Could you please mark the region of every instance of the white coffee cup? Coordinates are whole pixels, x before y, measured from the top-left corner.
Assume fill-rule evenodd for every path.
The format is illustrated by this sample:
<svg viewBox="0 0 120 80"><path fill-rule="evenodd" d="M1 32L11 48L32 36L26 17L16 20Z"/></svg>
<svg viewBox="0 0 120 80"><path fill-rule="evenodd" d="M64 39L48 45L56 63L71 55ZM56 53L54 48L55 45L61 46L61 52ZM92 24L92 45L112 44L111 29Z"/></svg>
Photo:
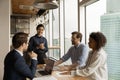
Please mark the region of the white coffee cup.
<svg viewBox="0 0 120 80"><path fill-rule="evenodd" d="M71 72L70 73L72 77L73 75L73 78L76 74L76 70L71 70Z"/></svg>

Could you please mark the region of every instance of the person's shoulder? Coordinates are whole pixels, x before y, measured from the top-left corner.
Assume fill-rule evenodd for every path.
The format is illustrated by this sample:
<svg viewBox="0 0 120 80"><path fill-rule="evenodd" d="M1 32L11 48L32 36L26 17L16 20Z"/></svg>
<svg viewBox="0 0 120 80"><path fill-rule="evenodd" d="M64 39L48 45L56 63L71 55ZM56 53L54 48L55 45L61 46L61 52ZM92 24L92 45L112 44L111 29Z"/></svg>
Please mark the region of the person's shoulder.
<svg viewBox="0 0 120 80"><path fill-rule="evenodd" d="M14 57L20 57L21 56L20 53L15 50L13 51Z"/></svg>
<svg viewBox="0 0 120 80"><path fill-rule="evenodd" d="M72 49L76 46L73 45L68 49Z"/></svg>
<svg viewBox="0 0 120 80"><path fill-rule="evenodd" d="M98 54L105 55L106 53L106 52L102 47L98 52Z"/></svg>
<svg viewBox="0 0 120 80"><path fill-rule="evenodd" d="M85 46L87 45L83 43L79 43L81 44L80 45Z"/></svg>
<svg viewBox="0 0 120 80"><path fill-rule="evenodd" d="M6 56L6 58L10 58L15 59L21 56L19 54L16 50L12 49L14 50L12 50L9 52L8 53Z"/></svg>
<svg viewBox="0 0 120 80"><path fill-rule="evenodd" d="M82 43L81 42L79 46L82 47L86 47L87 49L87 45Z"/></svg>
<svg viewBox="0 0 120 80"><path fill-rule="evenodd" d="M45 38L43 35L42 38Z"/></svg>
<svg viewBox="0 0 120 80"><path fill-rule="evenodd" d="M35 35L33 36L32 37L31 35L30 40L34 40L37 36Z"/></svg>
<svg viewBox="0 0 120 80"><path fill-rule="evenodd" d="M13 55L12 52L13 54L13 50L11 50L11 51L7 53L5 59Z"/></svg>
<svg viewBox="0 0 120 80"><path fill-rule="evenodd" d="M10 53L9 51L7 55L9 56L12 55L13 56L16 51L14 49L10 51Z"/></svg>
<svg viewBox="0 0 120 80"><path fill-rule="evenodd" d="M43 39L46 40L47 40L46 37L42 36Z"/></svg>
<svg viewBox="0 0 120 80"><path fill-rule="evenodd" d="M71 46L70 46L68 50L69 50L69 51L74 49L74 45L73 45Z"/></svg>
<svg viewBox="0 0 120 80"><path fill-rule="evenodd" d="M34 35L29 38L32 38L37 37L37 35Z"/></svg>

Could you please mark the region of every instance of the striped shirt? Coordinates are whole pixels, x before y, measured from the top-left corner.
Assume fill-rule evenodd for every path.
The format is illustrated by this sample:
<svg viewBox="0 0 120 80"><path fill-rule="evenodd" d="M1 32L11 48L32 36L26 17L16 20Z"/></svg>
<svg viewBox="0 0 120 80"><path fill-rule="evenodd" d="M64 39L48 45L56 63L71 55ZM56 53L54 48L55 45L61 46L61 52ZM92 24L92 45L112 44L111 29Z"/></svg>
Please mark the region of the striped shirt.
<svg viewBox="0 0 120 80"><path fill-rule="evenodd" d="M63 62L69 59L70 57L73 65L73 63L77 63L82 67L83 65L84 67L88 56L88 47L85 45L80 43L77 47L73 46L68 50L68 51L61 59Z"/></svg>

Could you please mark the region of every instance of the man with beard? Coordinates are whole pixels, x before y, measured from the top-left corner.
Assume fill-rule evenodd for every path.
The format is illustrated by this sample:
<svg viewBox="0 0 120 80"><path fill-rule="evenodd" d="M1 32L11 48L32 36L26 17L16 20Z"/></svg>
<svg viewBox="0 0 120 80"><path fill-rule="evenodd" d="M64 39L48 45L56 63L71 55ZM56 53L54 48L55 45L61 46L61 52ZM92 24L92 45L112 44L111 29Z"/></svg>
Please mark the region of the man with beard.
<svg viewBox="0 0 120 80"><path fill-rule="evenodd" d="M76 31L74 32L72 32L72 34L71 41L73 46L71 46L67 53L61 58L59 59L61 60L56 61L54 65L56 66L66 61L70 58L71 58L72 65L71 63L71 65L61 66L59 67L61 71L62 70L69 70L77 68L75 67L78 66L78 65L82 67L85 66L86 61L88 56L88 50L87 46L81 43L82 38L82 34Z"/></svg>

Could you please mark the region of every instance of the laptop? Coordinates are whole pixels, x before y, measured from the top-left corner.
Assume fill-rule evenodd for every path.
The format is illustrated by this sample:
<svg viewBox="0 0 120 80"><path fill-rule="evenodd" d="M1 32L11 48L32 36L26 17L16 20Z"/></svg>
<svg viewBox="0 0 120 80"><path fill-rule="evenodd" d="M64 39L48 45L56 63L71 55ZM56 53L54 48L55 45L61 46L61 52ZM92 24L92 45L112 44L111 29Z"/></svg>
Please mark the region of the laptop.
<svg viewBox="0 0 120 80"><path fill-rule="evenodd" d="M44 60L46 65L44 70L39 70L38 73L42 76L47 75L51 75L54 65L55 59L51 58L45 58Z"/></svg>

